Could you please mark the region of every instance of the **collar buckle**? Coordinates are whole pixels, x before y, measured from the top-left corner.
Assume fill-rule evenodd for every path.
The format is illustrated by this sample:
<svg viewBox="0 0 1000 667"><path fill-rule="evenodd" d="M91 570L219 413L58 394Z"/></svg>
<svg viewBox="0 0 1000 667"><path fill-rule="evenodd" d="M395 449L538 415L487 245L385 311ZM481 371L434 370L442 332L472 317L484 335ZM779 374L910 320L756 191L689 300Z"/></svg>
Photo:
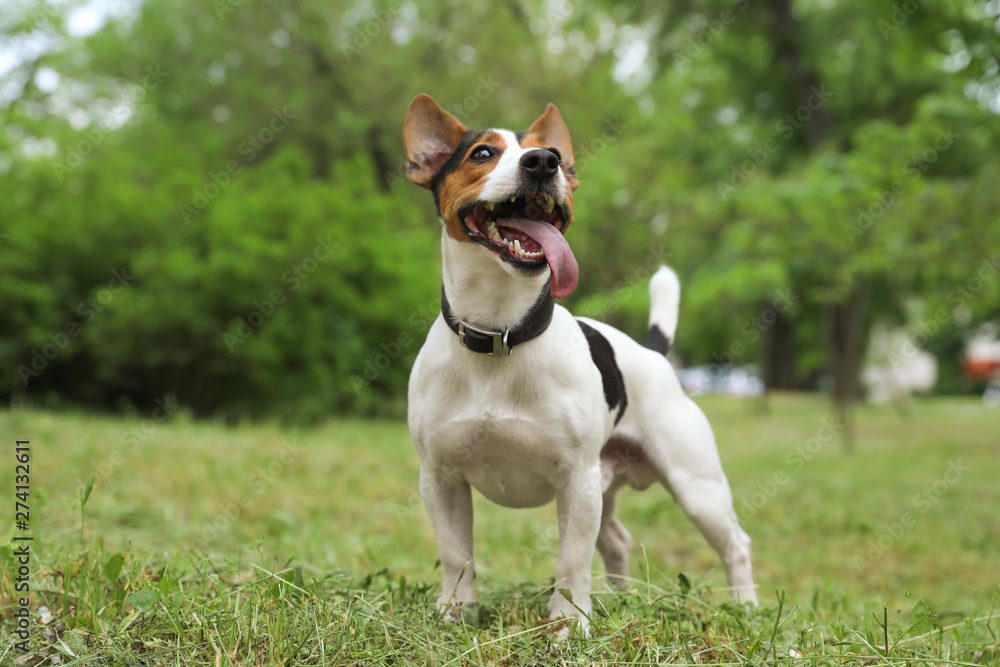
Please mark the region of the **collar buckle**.
<svg viewBox="0 0 1000 667"><path fill-rule="evenodd" d="M520 325L513 329L509 327L499 330L479 327L454 317L443 286L441 293L442 317L445 323L459 338L459 344L471 352L498 357L511 355L513 348L537 337L546 331L552 320L554 310L554 300L551 294L550 284L546 283L540 294Z"/></svg>
<svg viewBox="0 0 1000 667"><path fill-rule="evenodd" d="M511 356L512 349L508 344L508 337L511 329L505 329L501 332L488 329L484 329L467 323L462 320L458 320L458 332L460 344L471 350L468 345L466 338L466 332L470 331L481 336L490 338L492 342L492 351L486 352L491 356Z"/></svg>

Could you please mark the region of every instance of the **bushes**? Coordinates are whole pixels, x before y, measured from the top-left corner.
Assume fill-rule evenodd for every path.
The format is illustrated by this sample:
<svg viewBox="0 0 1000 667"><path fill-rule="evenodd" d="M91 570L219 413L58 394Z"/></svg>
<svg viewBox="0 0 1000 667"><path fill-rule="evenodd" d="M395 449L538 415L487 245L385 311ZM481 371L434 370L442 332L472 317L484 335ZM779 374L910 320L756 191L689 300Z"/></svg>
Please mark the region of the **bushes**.
<svg viewBox="0 0 1000 667"><path fill-rule="evenodd" d="M0 268L0 295L4 303L0 367L10 379L8 395L33 402L54 395L70 401L115 408L151 406L158 398L173 396L197 414L235 417L277 415L304 420L331 413L398 414L401 410L400 392L424 332L410 320L416 304L429 304L438 296L439 272L433 230L421 221L426 213L402 197L372 192L369 167L364 158L341 164L328 183L309 179L305 156L288 147L253 169L239 174L186 225L177 204L191 200L182 174L146 187L105 163L74 175L86 196L52 197L53 177L38 163L8 184L12 193L20 190L12 217L4 216L4 261ZM366 359L376 359L380 368L365 377ZM414 343L391 345L409 330ZM385 364L381 344L398 353Z"/></svg>

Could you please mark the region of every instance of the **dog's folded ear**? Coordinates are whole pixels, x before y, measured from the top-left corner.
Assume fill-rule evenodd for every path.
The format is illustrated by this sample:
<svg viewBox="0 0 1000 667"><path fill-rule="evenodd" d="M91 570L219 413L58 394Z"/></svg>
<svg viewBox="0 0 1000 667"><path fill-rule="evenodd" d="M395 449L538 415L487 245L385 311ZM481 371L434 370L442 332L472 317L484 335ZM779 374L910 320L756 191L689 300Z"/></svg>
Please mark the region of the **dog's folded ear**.
<svg viewBox="0 0 1000 667"><path fill-rule="evenodd" d="M414 98L409 107L404 124L404 144L408 159L407 176L412 182L429 189L433 178L455 150L468 128L434 102L430 96L422 93Z"/></svg>
<svg viewBox="0 0 1000 667"><path fill-rule="evenodd" d="M544 113L530 126L529 131L539 136L554 147L560 152L562 165L564 170L574 183L573 188L577 187L572 145L569 131L557 107L549 102Z"/></svg>

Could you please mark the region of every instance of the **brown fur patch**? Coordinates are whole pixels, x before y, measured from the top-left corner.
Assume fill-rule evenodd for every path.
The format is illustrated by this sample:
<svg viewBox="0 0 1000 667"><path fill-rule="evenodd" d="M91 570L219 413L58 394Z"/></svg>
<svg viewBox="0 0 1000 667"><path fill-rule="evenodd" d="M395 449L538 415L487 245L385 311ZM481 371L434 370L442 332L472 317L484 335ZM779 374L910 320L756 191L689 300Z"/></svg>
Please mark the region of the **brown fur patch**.
<svg viewBox="0 0 1000 667"><path fill-rule="evenodd" d="M478 199L478 194L483 188L482 182L494 169L501 153L508 148L502 136L496 133L487 132L462 155L462 164L445 177L437 192L443 218L450 236L457 241L471 242L459 217L459 210ZM498 155L488 162L482 163L469 162L468 158L472 151L483 145L488 145L497 149Z"/></svg>
<svg viewBox="0 0 1000 667"><path fill-rule="evenodd" d="M465 226L459 218L459 213L464 207L478 199L478 194L482 189L484 180L495 168L500 155L485 163L468 162L469 155L477 148L484 145L492 146L502 153L507 149L506 141L499 133L487 132L465 152L459 167L445 177L437 191L438 201L448 234L454 239L461 242L472 242L465 230ZM564 206L568 213L564 221L562 230L564 233L573 220L573 206L572 191L578 187L578 181L574 169L561 166L570 188L566 193ZM529 131L520 142L521 148L555 148L538 135Z"/></svg>

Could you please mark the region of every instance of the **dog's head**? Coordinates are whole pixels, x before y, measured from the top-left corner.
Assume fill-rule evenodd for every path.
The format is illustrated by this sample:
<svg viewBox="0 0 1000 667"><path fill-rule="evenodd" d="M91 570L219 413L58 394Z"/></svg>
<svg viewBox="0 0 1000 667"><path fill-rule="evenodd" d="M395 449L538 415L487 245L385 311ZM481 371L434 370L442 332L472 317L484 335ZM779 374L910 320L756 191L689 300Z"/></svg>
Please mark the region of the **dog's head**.
<svg viewBox="0 0 1000 667"><path fill-rule="evenodd" d="M572 293L578 281L578 265L563 235L573 220L572 192L578 186L569 132L557 108L550 103L544 113L524 132L496 129L473 131L442 109L427 94L419 94L410 104L404 126L404 141L408 158L408 176L411 181L432 191L448 235L456 241L477 244L488 250L509 271L533 276L550 266L553 297L562 298Z"/></svg>

